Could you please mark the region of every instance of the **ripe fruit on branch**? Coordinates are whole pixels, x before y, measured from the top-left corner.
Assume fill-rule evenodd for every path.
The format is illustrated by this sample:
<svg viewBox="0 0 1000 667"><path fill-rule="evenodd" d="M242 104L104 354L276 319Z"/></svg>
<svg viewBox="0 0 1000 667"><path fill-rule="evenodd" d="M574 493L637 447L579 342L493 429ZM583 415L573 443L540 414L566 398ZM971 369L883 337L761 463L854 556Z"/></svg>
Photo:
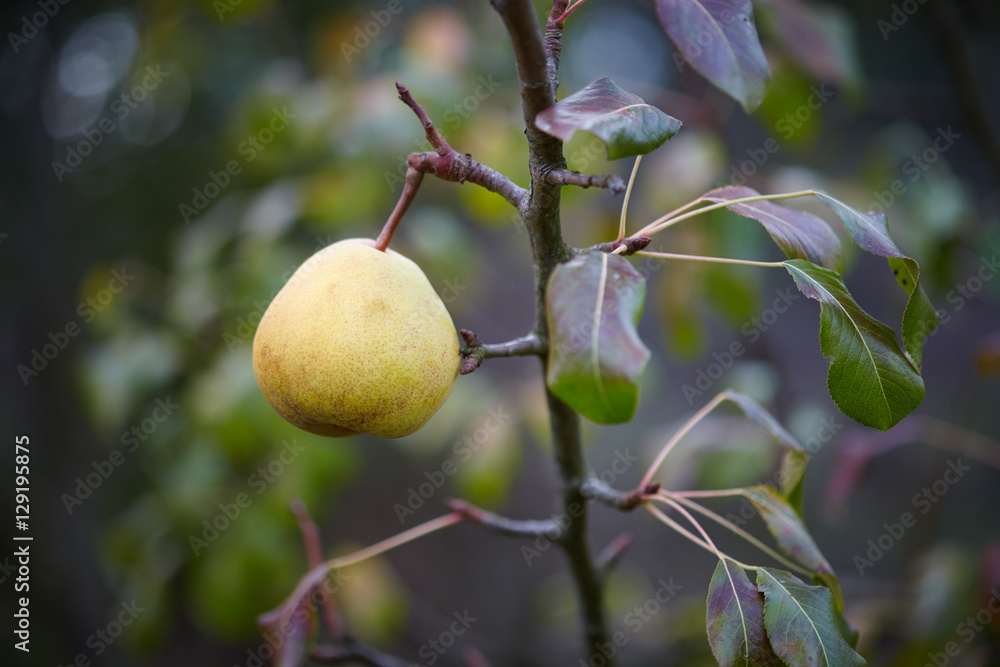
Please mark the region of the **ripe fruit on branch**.
<svg viewBox="0 0 1000 667"><path fill-rule="evenodd" d="M368 239L349 239L336 242L313 255L293 275L268 307L254 336L253 367L260 388L268 402L290 423L311 432L330 437L365 433L385 437L401 437L413 433L426 423L443 403L457 377L460 361L457 335L449 313L420 268L408 258L384 248L388 241L385 231L378 242Z"/></svg>

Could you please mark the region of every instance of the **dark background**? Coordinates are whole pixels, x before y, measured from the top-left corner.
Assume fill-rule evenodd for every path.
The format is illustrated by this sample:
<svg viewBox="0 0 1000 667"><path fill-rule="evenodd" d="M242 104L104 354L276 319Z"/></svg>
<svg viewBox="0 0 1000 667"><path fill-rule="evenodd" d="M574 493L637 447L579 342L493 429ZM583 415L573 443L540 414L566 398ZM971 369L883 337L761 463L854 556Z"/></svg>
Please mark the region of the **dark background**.
<svg viewBox="0 0 1000 667"><path fill-rule="evenodd" d="M0 12L5 38L0 53L0 237L3 469L4 507L12 512L14 435L31 439L31 654L16 653L14 664L69 665L81 654L98 665L252 665L262 648L254 618L283 599L306 567L289 500L302 497L322 527L326 554L345 552L400 531L399 505L496 411L511 416L402 527L442 514L444 499L457 494L515 517L550 517L558 484L548 448L542 388L536 360L490 361L460 384L429 426L404 440L324 439L295 430L270 409L255 386L250 360L253 325L288 273L318 248L341 238L375 235L398 196L403 155L424 148L419 122L395 97L394 81L406 83L454 147L526 184L526 153L512 57L501 23L485 2L404 1L384 27L372 22L386 2L70 2L34 32L23 24L41 10L38 3L6 3ZM987 266L1000 251L1000 101L997 90L1000 33L995 2L755 2L774 80L762 107L750 116L675 59L650 3L589 1L567 24L561 96L604 74L684 122L680 135L643 161L629 213L632 230L713 187L743 177L763 193L822 187L861 209L883 203L897 244L921 263L925 287L946 320L925 348L926 399L915 414L885 436L859 426L838 412L825 390L826 363L818 349L816 304L799 299L764 330L753 323L792 282L780 271L633 260L652 276L640 333L653 351L636 420L620 427L585 426L588 462L595 471L607 471L620 453L640 457L614 484L628 489L680 421L726 386L749 393L769 407L804 442L816 442L806 493L807 524L844 583L848 618L862 631L860 650L873 665L922 665L955 641L951 665L1000 665L1000 621L988 611L967 642L958 625L984 608L999 582L1000 284ZM462 646L475 646L495 665L578 664L579 626L563 557L552 550L527 564L519 542L461 525L351 569L339 599L361 639L423 665L420 649L464 610L478 620L438 664L461 664ZM484 190L427 179L392 245L423 267L458 325L498 342L526 333L532 322L531 252L506 203ZM713 665L704 636L704 596L715 560L643 515L620 515L597 507L592 530L596 550L627 529L637 539L609 586L609 619L628 634L622 665ZM673 453L661 478L673 488L724 487L770 480L776 454L756 433L722 410ZM748 220L720 214L680 225L653 239L654 249L759 259L779 257L764 233ZM864 308L897 328L904 303L883 262L845 243L847 283ZM564 191L564 235L579 246L614 239L622 199L604 191ZM629 174L631 159L609 164L591 136L566 145L571 169ZM190 541L242 492L253 501L196 555ZM907 510L918 520L861 574L856 561ZM924 513L912 500L960 459L971 468ZM736 340L747 349L702 396L684 394ZM630 610L651 598L663 580L683 586L680 594L635 630ZM133 603L142 610L110 645L91 638ZM304 451L265 484L255 475L293 441ZM288 122L260 151L245 142L287 108ZM3 560L1 617L12 626L14 573ZM36 374L25 374L35 352L63 343ZM767 559L720 534L720 543L754 563ZM88 477L99 482L81 502L67 501ZM942 153L930 147L948 128L958 139ZM929 148L927 170L911 161ZM232 160L240 173L220 176ZM772 136L780 150L761 151Z"/></svg>

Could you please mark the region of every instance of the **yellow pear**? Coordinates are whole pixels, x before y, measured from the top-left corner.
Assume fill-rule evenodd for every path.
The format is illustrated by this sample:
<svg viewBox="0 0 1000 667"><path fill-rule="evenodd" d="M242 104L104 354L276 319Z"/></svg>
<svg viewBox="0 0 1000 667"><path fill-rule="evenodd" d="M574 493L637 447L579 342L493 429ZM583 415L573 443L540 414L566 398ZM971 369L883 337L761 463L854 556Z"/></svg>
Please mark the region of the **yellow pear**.
<svg viewBox="0 0 1000 667"><path fill-rule="evenodd" d="M456 332L450 315L419 266L393 250L379 250L372 239L346 239L319 250L297 270L268 307L257 330L253 346L253 365L256 379L266 399L288 422L319 435L340 436L363 433L392 438L409 435L425 424L445 400L458 374L460 356Z"/></svg>

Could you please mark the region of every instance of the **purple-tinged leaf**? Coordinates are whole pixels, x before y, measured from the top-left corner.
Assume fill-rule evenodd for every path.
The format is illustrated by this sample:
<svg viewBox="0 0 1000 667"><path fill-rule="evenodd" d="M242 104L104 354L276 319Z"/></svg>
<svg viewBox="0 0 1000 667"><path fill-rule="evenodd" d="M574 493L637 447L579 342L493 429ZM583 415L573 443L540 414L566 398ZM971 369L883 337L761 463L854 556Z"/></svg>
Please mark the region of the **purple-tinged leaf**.
<svg viewBox="0 0 1000 667"><path fill-rule="evenodd" d="M827 385L830 394L842 412L861 423L884 431L895 425L919 405L924 395L924 386L922 378L900 348L895 331L871 316L855 302L837 273L802 260L786 260L783 264L792 277L801 293L821 304L820 349L830 362Z"/></svg>
<svg viewBox="0 0 1000 667"><path fill-rule="evenodd" d="M841 634L831 592L825 587L808 585L790 573L780 570L763 567L757 570L757 588L765 595L764 616L765 627L775 653L791 667L860 667L868 663L852 649Z"/></svg>
<svg viewBox="0 0 1000 667"><path fill-rule="evenodd" d="M569 141L576 131L581 130L597 136L606 146L609 159L614 159L645 154L654 150L677 133L682 123L653 106L644 103L641 98L622 89L607 77L601 77L536 116L535 123L542 131L563 141Z"/></svg>
<svg viewBox="0 0 1000 667"><path fill-rule="evenodd" d="M728 210L761 223L774 241L789 259L803 259L815 264L838 271L842 270L843 261L839 239L826 222L813 214L778 205L770 201L764 200L734 204L726 207ZM710 191L702 196L705 200L719 203L749 197L760 196L759 192L751 188L742 186L727 186Z"/></svg>
<svg viewBox="0 0 1000 667"><path fill-rule="evenodd" d="M636 326L641 315L645 294L645 278L623 257L599 252L584 252L556 268L550 279L546 296L549 339L547 383L552 392L580 414L598 423L619 423L631 420L639 401L637 381L651 354L637 335Z"/></svg>
<svg viewBox="0 0 1000 667"><path fill-rule="evenodd" d="M748 113L757 108L762 101L770 76L767 60L762 49L753 19L753 8L750 0L656 0L657 11L665 32L674 43L683 58L708 80L741 104Z"/></svg>
<svg viewBox="0 0 1000 667"><path fill-rule="evenodd" d="M721 667L783 667L783 663L774 653L767 636L764 625L764 596L747 577L743 569L730 561L721 558L710 583L707 599L707 633L712 652Z"/></svg>
<svg viewBox="0 0 1000 667"><path fill-rule="evenodd" d="M833 573L832 568L822 554L810 535L801 518L790 504L769 484L744 489L743 494L757 509L781 549L796 562L814 573Z"/></svg>
<svg viewBox="0 0 1000 667"><path fill-rule="evenodd" d="M847 231L860 247L870 253L887 258L899 285L909 297L903 316L902 335L905 349L908 357L919 373L922 363L922 348L924 339L938 326L939 322L935 309L923 289L919 287L920 268L916 261L901 253L889 235L885 213L877 211L860 212L822 191L816 191L817 198L841 218Z"/></svg>

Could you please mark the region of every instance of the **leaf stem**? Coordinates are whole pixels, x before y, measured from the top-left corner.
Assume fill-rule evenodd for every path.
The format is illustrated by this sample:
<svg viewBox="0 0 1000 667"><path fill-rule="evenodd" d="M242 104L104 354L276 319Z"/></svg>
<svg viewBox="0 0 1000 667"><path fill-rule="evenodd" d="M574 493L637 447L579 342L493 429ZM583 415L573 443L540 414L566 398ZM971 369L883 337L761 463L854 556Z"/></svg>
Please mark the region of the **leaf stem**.
<svg viewBox="0 0 1000 667"><path fill-rule="evenodd" d="M643 155L638 155L635 160L625 194L621 212L620 220L619 233L614 243L620 243L624 240L626 233L626 219L628 206L636 175Z"/></svg>
<svg viewBox="0 0 1000 667"><path fill-rule="evenodd" d="M718 263L772 268L785 266L785 261L766 262L751 260L744 260L731 258L713 257L694 255L667 253L655 251L644 251L634 253L638 255L678 260L698 261L712 263Z"/></svg>
<svg viewBox="0 0 1000 667"><path fill-rule="evenodd" d="M650 223L639 232L640 235L651 235L677 223L709 211L727 207L736 204L768 200L776 200L814 195L815 190L806 190L796 192L753 196L734 199L715 203L708 206L673 217L674 211ZM702 197L677 210L683 210L707 200Z"/></svg>
<svg viewBox="0 0 1000 667"><path fill-rule="evenodd" d="M728 529L788 568L810 577L813 573L786 558L766 545L760 540L722 516L683 496L678 496L668 491L662 491L660 496L665 498L669 497L677 502L687 506Z"/></svg>
<svg viewBox="0 0 1000 667"><path fill-rule="evenodd" d="M653 505L646 503L643 507L652 514L656 518L693 543L712 553L721 559L722 558L729 560L746 570L751 571L756 571L759 567L749 565L735 559L725 553L715 549L707 543L676 522Z"/></svg>
<svg viewBox="0 0 1000 667"><path fill-rule="evenodd" d="M673 435L664 446L648 470L638 486L640 489L644 488L648 485L668 454L687 433L708 414L724 400L727 398L727 393L724 392L717 395L694 415L677 431Z"/></svg>

